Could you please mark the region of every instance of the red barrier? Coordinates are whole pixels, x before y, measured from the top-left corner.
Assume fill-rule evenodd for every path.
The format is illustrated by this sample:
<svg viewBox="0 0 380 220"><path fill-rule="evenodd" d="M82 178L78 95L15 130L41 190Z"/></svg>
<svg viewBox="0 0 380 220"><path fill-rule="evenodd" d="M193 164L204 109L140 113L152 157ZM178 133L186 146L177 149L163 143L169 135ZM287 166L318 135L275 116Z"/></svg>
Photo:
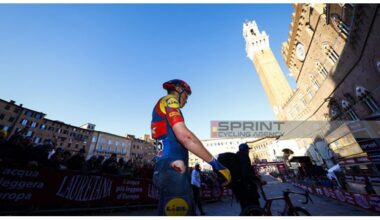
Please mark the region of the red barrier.
<svg viewBox="0 0 380 220"><path fill-rule="evenodd" d="M4 167L0 169L0 211L8 211L24 209L37 209L41 210L54 209L93 207L106 207L128 205L140 205L157 204L158 192L154 187L150 179L127 178L120 176L93 174L83 174L76 171L58 171L47 168L42 168L35 170L19 168ZM230 193L230 190L224 189L208 188L203 191L203 199L214 199Z"/></svg>
<svg viewBox="0 0 380 220"><path fill-rule="evenodd" d="M32 206L42 208L52 208L63 207L67 208L74 207L87 207L112 206L135 204L152 204L156 203L157 193L150 180L140 179L130 179L119 176L104 175L84 174L73 171L54 171L47 168L43 168L36 170L32 170L16 168L0 168L0 210L6 210L10 207Z"/></svg>
<svg viewBox="0 0 380 220"><path fill-rule="evenodd" d="M380 196L378 195L371 195L358 193L354 193L343 191L345 190L335 189L336 190L326 187L311 187L313 186L308 187L304 185L296 183L292 184L294 185L308 191L313 194L322 196L334 199L338 201L346 203L372 211L379 212L380 214Z"/></svg>

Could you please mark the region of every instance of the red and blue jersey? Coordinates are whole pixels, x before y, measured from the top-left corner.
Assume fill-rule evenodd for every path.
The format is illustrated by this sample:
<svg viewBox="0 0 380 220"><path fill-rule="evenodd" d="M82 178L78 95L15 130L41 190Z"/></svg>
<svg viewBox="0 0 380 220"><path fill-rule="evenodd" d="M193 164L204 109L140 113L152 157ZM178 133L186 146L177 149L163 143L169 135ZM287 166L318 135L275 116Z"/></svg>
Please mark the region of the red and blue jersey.
<svg viewBox="0 0 380 220"><path fill-rule="evenodd" d="M172 128L176 123L185 121L180 110L180 105L178 99L172 95L168 95L163 97L158 101L153 110L152 117L151 126L152 138L159 140L162 144L162 149L156 157L157 162L162 159L183 160L185 164L188 164L188 152L186 148L180 144L175 135Z"/></svg>

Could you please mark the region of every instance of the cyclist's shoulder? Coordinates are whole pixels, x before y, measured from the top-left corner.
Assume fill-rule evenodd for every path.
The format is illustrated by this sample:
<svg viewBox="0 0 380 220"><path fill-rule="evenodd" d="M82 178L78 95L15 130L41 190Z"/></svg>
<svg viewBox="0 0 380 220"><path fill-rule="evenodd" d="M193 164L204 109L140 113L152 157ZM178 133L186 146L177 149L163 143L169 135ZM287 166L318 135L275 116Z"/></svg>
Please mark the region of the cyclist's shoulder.
<svg viewBox="0 0 380 220"><path fill-rule="evenodd" d="M161 98L160 105L166 107L177 109L180 108L180 105L178 100L176 96L172 95L168 94L170 95L167 95Z"/></svg>

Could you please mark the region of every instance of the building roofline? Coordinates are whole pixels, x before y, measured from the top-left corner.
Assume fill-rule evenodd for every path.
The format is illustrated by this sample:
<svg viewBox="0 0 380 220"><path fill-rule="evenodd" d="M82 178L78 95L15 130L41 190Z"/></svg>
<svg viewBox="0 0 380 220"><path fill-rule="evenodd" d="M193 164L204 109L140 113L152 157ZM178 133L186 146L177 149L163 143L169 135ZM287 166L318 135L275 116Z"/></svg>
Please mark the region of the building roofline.
<svg viewBox="0 0 380 220"><path fill-rule="evenodd" d="M43 119L54 123L61 124L67 126L74 127L81 130L88 131L93 131L93 130L82 128L81 127L69 124L66 123L58 120L54 120L47 118L45 118Z"/></svg>
<svg viewBox="0 0 380 220"><path fill-rule="evenodd" d="M120 138L123 138L129 140L131 139L125 136L122 136L114 134L111 133L98 130L92 130L90 131L101 133L99 134L104 134ZM85 130L87 130L86 128Z"/></svg>
<svg viewBox="0 0 380 220"><path fill-rule="evenodd" d="M15 100L7 101L5 100L0 98L0 102L2 102L15 106L19 107L25 110L28 110L33 112L38 113L43 115L43 118L40 119L43 120L49 121L53 123L56 123L71 127L85 131L89 131L93 133L96 132L106 134L112 136L129 140L133 140L147 143L151 143L149 142L139 138L137 138L133 135L130 135L133 137L123 136L122 136L106 132L98 130L95 130L83 128L82 127L73 125L57 120L50 119L45 117L47 114L24 107L23 104L21 104L17 105L16 102L12 103L10 102ZM90 123L85 123L88 124L92 124Z"/></svg>
<svg viewBox="0 0 380 220"><path fill-rule="evenodd" d="M0 101L7 103L14 106L19 107L26 110L32 111L36 113L42 114L42 115L46 116L46 113L41 112L31 109L24 107L22 103L21 102L18 106L15 101L15 103L12 103L10 102L15 100L7 101L3 99L0 99Z"/></svg>

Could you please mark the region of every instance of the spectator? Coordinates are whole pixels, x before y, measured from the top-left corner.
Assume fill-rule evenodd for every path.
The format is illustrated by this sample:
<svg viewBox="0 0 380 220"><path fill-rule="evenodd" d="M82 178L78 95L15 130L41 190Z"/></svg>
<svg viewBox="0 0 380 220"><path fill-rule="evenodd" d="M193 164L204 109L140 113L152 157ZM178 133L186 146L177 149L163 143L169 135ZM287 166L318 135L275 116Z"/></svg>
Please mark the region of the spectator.
<svg viewBox="0 0 380 220"><path fill-rule="evenodd" d="M63 170L67 169L67 168L64 163L64 152L62 148L57 148L57 149L53 155L51 157L49 161L50 162L50 166L58 170Z"/></svg>
<svg viewBox="0 0 380 220"><path fill-rule="evenodd" d="M96 160L94 164L95 165L95 169L99 171L102 171L103 169L102 165L104 161L104 157L103 155L99 155Z"/></svg>
<svg viewBox="0 0 380 220"><path fill-rule="evenodd" d="M126 175L127 173L128 168L127 167L127 162L123 160L125 159L121 157L121 159L120 157L118 161L119 167L119 174L122 175Z"/></svg>
<svg viewBox="0 0 380 220"><path fill-rule="evenodd" d="M125 163L125 167L123 171L124 173L122 174L129 176L131 176L132 177L134 172L133 167L133 165L132 160L128 160L126 164Z"/></svg>
<svg viewBox="0 0 380 220"><path fill-rule="evenodd" d="M8 163L12 165L21 165L23 166L27 165L29 160L31 160L31 156L29 146L30 148L30 146L26 144L25 138L23 137L21 132L20 132L10 138L8 142L8 146L4 153L5 153L3 160L4 159Z"/></svg>
<svg viewBox="0 0 380 220"><path fill-rule="evenodd" d="M97 173L101 171L102 170L97 167L97 157L98 156L94 155L92 156L86 161L84 165L84 169L82 169L86 172L91 173Z"/></svg>
<svg viewBox="0 0 380 220"><path fill-rule="evenodd" d="M81 149L78 153L70 158L67 162L67 166L69 169L76 170L82 170L84 167L85 162L85 158L84 153L85 155L85 150L83 149Z"/></svg>
<svg viewBox="0 0 380 220"><path fill-rule="evenodd" d="M201 174L200 165L198 164L196 164L191 174L191 182L193 193L194 201L196 206L198 206L200 213L200 215L204 215L206 214L203 210L202 205L200 200L201 192ZM194 213L196 213L196 209L194 206Z"/></svg>
<svg viewBox="0 0 380 220"><path fill-rule="evenodd" d="M124 166L125 164L124 158L122 156L120 159L119 157L118 163L120 168Z"/></svg>
<svg viewBox="0 0 380 220"><path fill-rule="evenodd" d="M31 160L36 161L38 164L40 166L49 164L49 154L55 147L53 143L50 139L45 139L47 140L44 140L43 144L32 148L31 151ZM30 141L31 143L31 139L29 139L28 142Z"/></svg>
<svg viewBox="0 0 380 220"><path fill-rule="evenodd" d="M118 174L119 165L117 161L117 155L114 153L113 153L110 158L104 161L103 166L103 172L110 174Z"/></svg>
<svg viewBox="0 0 380 220"><path fill-rule="evenodd" d="M63 152L63 163L66 167L68 166L68 162L72 155L70 151L66 150Z"/></svg>

